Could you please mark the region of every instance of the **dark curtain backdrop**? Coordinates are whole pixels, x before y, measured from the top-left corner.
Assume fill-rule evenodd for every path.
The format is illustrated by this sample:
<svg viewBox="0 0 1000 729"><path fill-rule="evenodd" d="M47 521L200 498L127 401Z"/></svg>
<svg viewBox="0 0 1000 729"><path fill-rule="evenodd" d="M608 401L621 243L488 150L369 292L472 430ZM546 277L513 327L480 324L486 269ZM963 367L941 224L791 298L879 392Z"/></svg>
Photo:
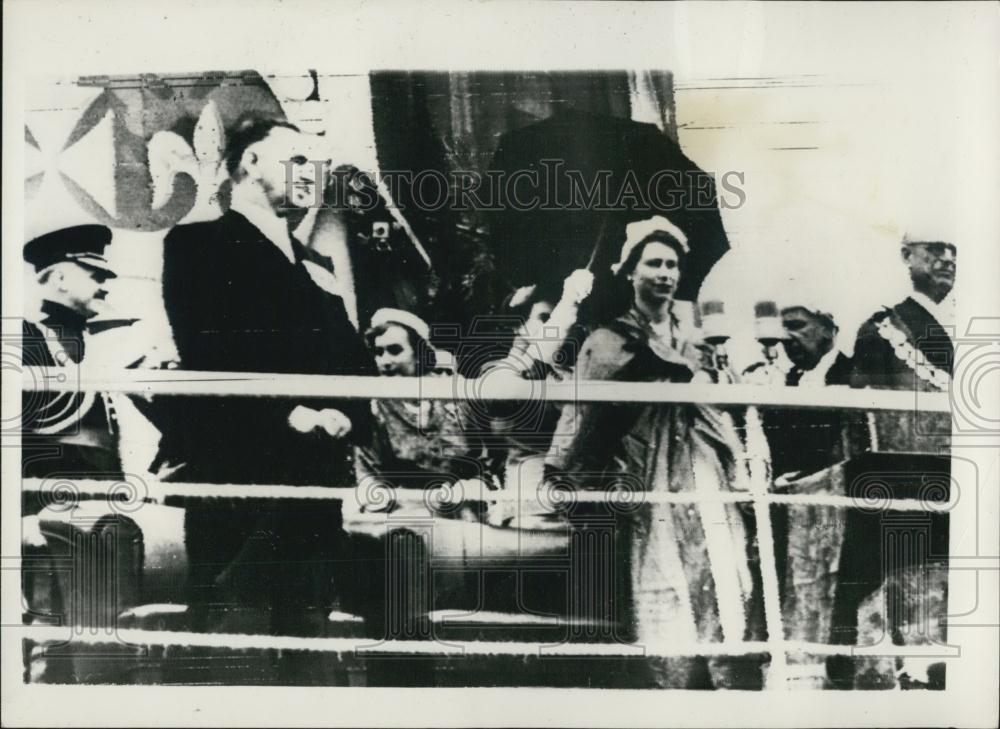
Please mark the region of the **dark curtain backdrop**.
<svg viewBox="0 0 1000 729"><path fill-rule="evenodd" d="M385 71L371 73L374 131L381 170L435 171L446 175L452 171L512 170L536 167L539 159L552 155L566 160L568 167L588 172L611 169L615 185L631 170L643 183L659 168L702 173L681 151L676 141L672 77L668 72L640 74L640 84L627 72L425 72ZM591 260L601 285L587 317L604 319L620 304L600 296L611 291L606 268L617 257L626 221L651 215L626 204L609 214L586 210L551 212L496 211L422 210L414 203L414 193L403 184L395 191L408 219L429 250L439 279L434 297L421 310L433 320L470 326L477 316L500 313L501 304L515 287L551 278L554 282ZM683 294L691 298L709 268L728 247L715 201L714 182L709 178L711 209L696 211L670 211L668 216L687 231L700 251ZM644 106L663 122L659 127L632 121L634 95L641 86Z"/></svg>
<svg viewBox="0 0 1000 729"><path fill-rule="evenodd" d="M475 171L483 174L489 167L502 134L551 117L560 108L573 108L626 119L630 116L629 83L627 72L575 73L420 72L384 71L371 73L374 131L381 170ZM489 215L478 211L462 212L448 208L429 213L417 209L411 191L403 187L398 191L399 201L415 230L430 250L440 282L436 297L424 311L437 320L468 324L469 316L494 312L512 287L506 272L499 270L488 234ZM658 75L672 109L670 74Z"/></svg>

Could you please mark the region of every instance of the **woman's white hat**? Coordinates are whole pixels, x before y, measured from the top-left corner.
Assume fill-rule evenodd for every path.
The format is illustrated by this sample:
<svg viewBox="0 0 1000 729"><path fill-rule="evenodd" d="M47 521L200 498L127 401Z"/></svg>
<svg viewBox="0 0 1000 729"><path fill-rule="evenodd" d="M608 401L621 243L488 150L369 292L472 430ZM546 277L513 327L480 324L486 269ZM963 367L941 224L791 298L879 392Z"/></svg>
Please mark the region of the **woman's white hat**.
<svg viewBox="0 0 1000 729"><path fill-rule="evenodd" d="M428 324L422 319L414 314L403 310L392 308L381 308L374 313L371 319L371 327L385 326L391 324L398 324L409 328L426 341L430 341L430 329Z"/></svg>
<svg viewBox="0 0 1000 729"><path fill-rule="evenodd" d="M633 250L652 236L658 233L665 233L676 240L685 255L689 254L689 247L687 237L680 228L675 225L664 216L657 215L647 219L630 223L626 227L626 237L618 263L610 265L612 272L617 275L619 271L628 259Z"/></svg>

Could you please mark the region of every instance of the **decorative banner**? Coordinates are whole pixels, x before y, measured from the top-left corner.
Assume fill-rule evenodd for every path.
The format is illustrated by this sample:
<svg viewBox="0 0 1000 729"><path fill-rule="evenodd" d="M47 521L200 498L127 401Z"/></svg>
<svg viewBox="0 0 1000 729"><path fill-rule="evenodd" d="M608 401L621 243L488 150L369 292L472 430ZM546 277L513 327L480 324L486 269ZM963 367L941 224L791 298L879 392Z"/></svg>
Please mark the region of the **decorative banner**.
<svg viewBox="0 0 1000 729"><path fill-rule="evenodd" d="M227 130L248 114L285 118L277 98L257 72L208 73L193 75L90 77L52 89L57 104L36 104L29 112L26 130L26 193L38 220L29 211L29 227L35 236L39 225L63 226L73 213L66 210L70 201L81 209L81 215L114 228L146 232L166 229L183 220L204 219L218 214L219 168ZM49 221L44 213L53 211L58 214ZM66 116L72 118L67 136ZM72 103L82 96L90 102Z"/></svg>

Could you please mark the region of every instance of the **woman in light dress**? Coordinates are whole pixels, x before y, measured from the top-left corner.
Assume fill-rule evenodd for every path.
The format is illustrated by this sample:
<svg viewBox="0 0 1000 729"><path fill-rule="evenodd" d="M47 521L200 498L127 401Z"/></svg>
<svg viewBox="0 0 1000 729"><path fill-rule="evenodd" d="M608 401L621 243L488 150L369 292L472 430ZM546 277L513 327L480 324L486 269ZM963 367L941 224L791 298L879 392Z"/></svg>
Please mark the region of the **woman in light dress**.
<svg viewBox="0 0 1000 729"><path fill-rule="evenodd" d="M675 688L759 686L759 661L694 657L655 658L655 653L700 643L736 642L755 637L747 538L742 511L732 504L695 503L645 504L624 515L617 511L616 568L630 575L616 599L617 618L628 625L628 636L645 648L648 660L642 661L640 685ZM579 488L625 488L640 502L644 493L697 492L709 494L733 489L740 480L740 443L732 424L717 408L695 404L626 404L578 402L564 407L546 463L548 481L573 483ZM674 298L689 248L685 234L665 218L659 216L627 225L625 244L612 272L632 285L632 308L609 324L595 329L584 343L575 368L578 381L607 380L650 382L690 382L700 366L700 356L675 310Z"/></svg>

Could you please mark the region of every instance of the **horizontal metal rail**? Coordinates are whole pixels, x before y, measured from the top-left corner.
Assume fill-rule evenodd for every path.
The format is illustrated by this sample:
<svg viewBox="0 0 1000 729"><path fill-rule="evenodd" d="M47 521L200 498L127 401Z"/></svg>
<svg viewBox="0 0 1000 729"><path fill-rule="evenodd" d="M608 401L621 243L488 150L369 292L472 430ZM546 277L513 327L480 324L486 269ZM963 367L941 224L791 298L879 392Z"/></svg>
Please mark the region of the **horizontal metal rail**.
<svg viewBox="0 0 1000 729"><path fill-rule="evenodd" d="M544 486L531 493L522 493L519 489L489 490L485 486L472 492L459 487L413 489L378 487L368 490L356 488L262 484L253 485L146 481L79 479L68 477L54 477L46 479L23 479L23 492L38 493L54 504L71 502L77 498L104 498L131 503L169 498L190 499L277 499L332 500L373 507L385 506L389 500L404 504L448 505L469 501L490 501L517 502L554 511L577 504L605 504L621 510L631 510L646 504L744 503L763 502L772 504L821 506L862 509L869 511L945 512L955 507L957 499L945 501L929 497L908 499L892 498L878 491L872 491L855 497L823 493L805 494L753 493L744 491L722 492L656 492L617 490L570 490Z"/></svg>
<svg viewBox="0 0 1000 729"><path fill-rule="evenodd" d="M769 387L751 384L732 384L598 381L573 379L557 382L493 374L480 378L437 376L418 378L201 371L124 369L120 370L26 367L22 374L22 390L58 392L114 392L141 395L179 395L284 397L480 401L509 400L524 401L638 403L688 403L721 405L934 412L951 413L950 393L859 389L843 386L809 387Z"/></svg>
<svg viewBox="0 0 1000 729"><path fill-rule="evenodd" d="M116 629L112 633L87 630L82 633L69 627L27 626L15 629L20 637L40 643L77 644L96 646L169 646L215 648L235 650L293 650L353 654L358 657L385 655L418 655L448 657L474 656L607 657L737 656L771 653L776 646L766 642L673 643L668 641L643 645L616 643L561 643L549 644L516 641L400 640L377 641L361 638L307 637L255 634L207 633L129 629ZM899 646L888 643L866 646L837 645L783 640L780 649L790 653L820 655L956 657L957 651L954 646L940 645Z"/></svg>

